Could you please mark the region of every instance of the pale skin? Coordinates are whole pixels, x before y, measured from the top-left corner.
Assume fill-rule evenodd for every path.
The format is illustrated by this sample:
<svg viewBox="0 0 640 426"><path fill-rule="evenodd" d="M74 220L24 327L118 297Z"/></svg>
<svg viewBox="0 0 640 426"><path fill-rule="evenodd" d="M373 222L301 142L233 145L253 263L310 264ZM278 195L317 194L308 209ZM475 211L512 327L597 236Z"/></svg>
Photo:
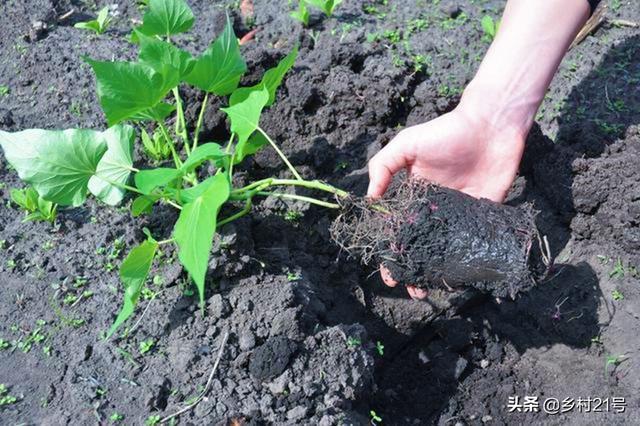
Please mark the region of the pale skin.
<svg viewBox="0 0 640 426"><path fill-rule="evenodd" d="M525 140L534 120L536 112L562 59L575 36L589 17L590 9L586 0L509 0L506 4L499 31L483 60L474 78L465 89L459 104L454 110L431 121L404 129L369 161L369 182L368 196L374 198L382 196L396 173L403 170L432 182L464 192L478 198L485 198L498 202L503 202L515 178L524 149ZM428 295L425 290L407 284L407 290L413 299L423 299ZM394 280L387 269L381 266L381 276L386 285L394 287L399 283Z"/></svg>

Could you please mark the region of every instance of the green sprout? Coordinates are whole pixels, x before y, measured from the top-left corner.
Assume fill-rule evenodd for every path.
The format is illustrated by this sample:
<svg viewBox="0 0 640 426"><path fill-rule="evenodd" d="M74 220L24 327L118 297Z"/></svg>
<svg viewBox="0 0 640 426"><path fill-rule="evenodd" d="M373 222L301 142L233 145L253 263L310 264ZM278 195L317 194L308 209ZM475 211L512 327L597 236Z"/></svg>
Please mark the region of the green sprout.
<svg viewBox="0 0 640 426"><path fill-rule="evenodd" d="M482 29L484 33L484 37L489 41L493 41L496 36L500 26L500 20L494 20L490 15L484 15L480 22Z"/></svg>
<svg viewBox="0 0 640 426"><path fill-rule="evenodd" d="M609 274L609 278L623 278L625 274L625 268L623 263L620 257L618 257L611 272Z"/></svg>
<svg viewBox="0 0 640 426"><path fill-rule="evenodd" d="M145 426L154 426L158 424L161 420L160 416L156 415L150 415L145 421Z"/></svg>
<svg viewBox="0 0 640 426"><path fill-rule="evenodd" d="M155 345L155 340L151 338L144 340L139 343L139 350L140 354L144 355L151 351L151 350Z"/></svg>
<svg viewBox="0 0 640 426"><path fill-rule="evenodd" d="M371 423L375 425L376 425L382 422L382 418L373 410L371 410L370 413Z"/></svg>
<svg viewBox="0 0 640 426"><path fill-rule="evenodd" d="M362 343L360 339L353 337L348 337L347 341L347 345L350 347L356 347L361 345Z"/></svg>
<svg viewBox="0 0 640 426"><path fill-rule="evenodd" d="M96 19L89 21L76 23L74 26L75 28L88 30L93 32L99 35L103 34L107 29L111 21L111 17L109 15L109 7L107 6L100 10Z"/></svg>
<svg viewBox="0 0 640 426"><path fill-rule="evenodd" d="M10 90L8 86L4 85L0 85L0 97L7 95L10 93Z"/></svg>
<svg viewBox="0 0 640 426"><path fill-rule="evenodd" d="M157 255L165 245L175 246L178 260L197 289L200 306L204 309L207 274L214 236L221 227L250 213L257 199L267 196L298 201L326 208L339 209L340 204L309 195L299 195L282 189L291 188L317 192L332 198L348 196L346 192L320 181L304 179L275 142L260 125L261 112L275 103L278 88L296 60L299 48L295 46L253 86L240 86L240 82L247 69L231 20L228 16L225 28L205 51L195 56L173 44L172 37L190 30L196 18L185 0L149 0L141 25L133 29L132 38L140 52L134 61L100 61L84 57L94 73L97 84L97 96L109 126L104 132L88 129L51 130L31 129L11 133L0 130L0 144L7 160L23 181L31 185L42 199L59 205L76 207L84 204L89 194L108 206L119 206L129 192L135 196L131 204L131 212L134 217L153 213L153 205L162 203L176 209L178 213L172 234L160 242L145 228L146 240L131 249L122 262L117 261L126 247L121 240L115 242L104 267L108 272L120 264L119 276L124 287L123 300L118 314L108 332L108 338L133 314ZM264 148L273 149L289 172L289 178L268 177L234 187L234 169L247 158ZM134 166L134 143L151 122L168 146L171 165L139 169ZM220 109L229 121L231 135L226 143L201 142L201 132L210 97L218 96L228 106ZM181 96L183 86L199 89L203 94L195 123L187 124L185 104ZM339 2L333 2L326 10L331 12ZM224 217L220 212L234 212Z"/></svg>
<svg viewBox="0 0 640 426"><path fill-rule="evenodd" d="M616 289L611 292L613 300L618 301L620 301L624 299L624 295L618 290Z"/></svg>
<svg viewBox="0 0 640 426"><path fill-rule="evenodd" d="M17 402L18 398L9 394L9 392L8 387L4 384L0 383L0 407L1 407L14 404Z"/></svg>
<svg viewBox="0 0 640 426"><path fill-rule="evenodd" d="M109 420L113 423L118 423L124 420L124 415L121 414L117 412L114 412L109 418Z"/></svg>
<svg viewBox="0 0 640 426"><path fill-rule="evenodd" d="M305 26L307 26L309 22L309 13L307 4L306 0L299 0L298 5L298 9L290 13L290 16L300 22Z"/></svg>
<svg viewBox="0 0 640 426"><path fill-rule="evenodd" d="M384 355L384 350L385 346L379 341L377 341L376 344L376 349L379 355L382 356Z"/></svg>
<svg viewBox="0 0 640 426"><path fill-rule="evenodd" d="M47 221L51 223L55 222L57 215L57 205L50 201L44 200L32 186L25 189L12 189L10 192L11 201L25 211L25 217L22 222L33 221Z"/></svg>

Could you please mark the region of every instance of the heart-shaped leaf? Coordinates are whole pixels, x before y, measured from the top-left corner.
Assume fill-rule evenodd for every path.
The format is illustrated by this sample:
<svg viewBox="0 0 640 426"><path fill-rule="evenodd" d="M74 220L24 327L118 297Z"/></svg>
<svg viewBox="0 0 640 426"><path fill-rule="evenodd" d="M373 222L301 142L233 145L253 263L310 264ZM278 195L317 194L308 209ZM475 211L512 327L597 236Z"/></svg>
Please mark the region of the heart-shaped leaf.
<svg viewBox="0 0 640 426"><path fill-rule="evenodd" d="M218 95L227 95L233 92L237 87L242 76L246 70L246 65L242 57L239 46L238 40L234 32L229 16L227 16L227 23L223 32L215 41L197 60L193 68L184 81L199 88L204 91L214 93Z"/></svg>
<svg viewBox="0 0 640 426"><path fill-rule="evenodd" d="M143 17L143 24L135 29L144 35L151 36L159 35L162 36L168 36L188 31L193 25L195 18L187 3L183 0L149 0L147 9Z"/></svg>
<svg viewBox="0 0 640 426"><path fill-rule="evenodd" d="M95 173L99 163L108 148L104 135L99 131L74 129L60 131L55 131L36 129L30 129L19 132L11 133L0 131L0 145L3 149L7 160L16 170L22 180L31 184L44 199L64 206L68 205L77 206L85 202L89 181Z"/></svg>
<svg viewBox="0 0 640 426"><path fill-rule="evenodd" d="M162 75L146 64L127 62L95 61L89 58L84 58L92 67L96 75L97 83L97 91L100 102L110 126L114 125L124 120L131 118L144 111L156 106L173 86L171 81L166 82Z"/></svg>
<svg viewBox="0 0 640 426"><path fill-rule="evenodd" d="M269 99L269 91L263 86L252 90L243 101L229 107L220 109L227 114L231 122L231 131L237 136L238 140L236 146L236 152L242 152L245 150L244 146L251 135L259 126L259 120L262 111Z"/></svg>
<svg viewBox="0 0 640 426"><path fill-rule="evenodd" d="M119 125L102 132L107 144L107 150L98 164L96 171L96 175L91 177L88 184L88 188L91 193L99 199L109 205L116 205L120 203L124 197L126 190L122 189L122 185L127 184L133 168L132 154L135 137L134 129L130 126Z"/></svg>
<svg viewBox="0 0 640 426"><path fill-rule="evenodd" d="M140 46L139 61L148 65L163 76L166 85L172 87L176 87L184 77L191 72L195 62L190 53L180 49L170 43L140 34L139 33Z"/></svg>
<svg viewBox="0 0 640 426"><path fill-rule="evenodd" d="M208 160L218 160L230 156L222 150L221 146L215 143L207 143L197 147L189 156L182 166L181 171L186 174Z"/></svg>
<svg viewBox="0 0 640 426"><path fill-rule="evenodd" d="M144 194L151 194L154 189L166 185L182 176L182 174L180 170L172 168L157 168L155 169L142 170L136 173L134 178L136 187Z"/></svg>

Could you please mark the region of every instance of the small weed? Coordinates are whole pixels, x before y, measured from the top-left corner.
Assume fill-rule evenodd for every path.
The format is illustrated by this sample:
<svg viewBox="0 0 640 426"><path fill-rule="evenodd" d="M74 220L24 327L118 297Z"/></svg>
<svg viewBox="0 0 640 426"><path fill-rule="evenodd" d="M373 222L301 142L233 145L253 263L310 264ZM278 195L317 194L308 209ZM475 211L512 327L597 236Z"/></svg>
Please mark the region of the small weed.
<svg viewBox="0 0 640 426"><path fill-rule="evenodd" d="M379 341L377 341L376 344L376 349L379 355L382 356L384 355L384 348L385 348L383 344Z"/></svg>
<svg viewBox="0 0 640 426"><path fill-rule="evenodd" d="M611 292L613 300L618 301L624 300L624 296L620 291L616 289Z"/></svg>
<svg viewBox="0 0 640 426"><path fill-rule="evenodd" d="M10 90L8 86L4 85L0 85L0 96L4 96L9 94L10 92Z"/></svg>
<svg viewBox="0 0 640 426"><path fill-rule="evenodd" d="M144 340L139 343L139 352L142 356L150 352L155 345L155 340L151 338Z"/></svg>
<svg viewBox="0 0 640 426"><path fill-rule="evenodd" d="M4 350L10 348L11 346L10 342L9 342L4 339L0 338L0 350Z"/></svg>
<svg viewBox="0 0 640 426"><path fill-rule="evenodd" d="M305 26L307 26L309 22L309 13L306 1L304 0L300 0L298 3L298 9L290 13L291 17L300 22Z"/></svg>
<svg viewBox="0 0 640 426"><path fill-rule="evenodd" d="M603 345L603 340L602 342L601 336L596 336L592 338L591 339L591 343L597 345Z"/></svg>
<svg viewBox="0 0 640 426"><path fill-rule="evenodd" d="M400 31L396 29L397 30L386 30L382 33L382 37L387 40L393 44L399 43L401 39L401 35Z"/></svg>
<svg viewBox="0 0 640 426"><path fill-rule="evenodd" d="M109 420L113 423L118 423L124 420L124 416L121 414L117 412L114 412L109 418Z"/></svg>
<svg viewBox="0 0 640 426"><path fill-rule="evenodd" d="M57 204L44 200L32 186L25 189L12 189L10 192L10 197L12 202L25 210L25 217L22 222L33 221L47 221L51 223L55 221L57 214Z"/></svg>
<svg viewBox="0 0 640 426"><path fill-rule="evenodd" d="M625 270L624 266L620 257L618 257L611 272L609 274L609 278L623 278L625 274Z"/></svg>
<svg viewBox="0 0 640 426"><path fill-rule="evenodd" d="M290 210L285 213L284 218L286 221L293 222L297 222L301 219L303 215L300 211Z"/></svg>
<svg viewBox="0 0 640 426"><path fill-rule="evenodd" d="M500 24L500 20L494 20L490 15L484 15L480 22L482 29L484 33L484 39L490 42L494 40L499 29Z"/></svg>
<svg viewBox="0 0 640 426"><path fill-rule="evenodd" d="M109 5L100 10L96 19L91 21L75 23L74 28L89 30L99 35L104 33L107 29L111 21L109 14Z"/></svg>
<svg viewBox="0 0 640 426"><path fill-rule="evenodd" d="M0 407L3 407L8 405L15 404L17 401L17 397L10 395L7 386L4 384L0 383Z"/></svg>
<svg viewBox="0 0 640 426"><path fill-rule="evenodd" d="M376 425L382 422L382 418L373 410L371 410L370 413L371 423L374 425Z"/></svg>
<svg viewBox="0 0 640 426"><path fill-rule="evenodd" d="M295 272L287 271L287 279L289 282L293 282L298 281L302 279L302 274L299 272Z"/></svg>
<svg viewBox="0 0 640 426"><path fill-rule="evenodd" d="M624 355L620 355L616 356L612 355L608 355L606 356L604 372L605 372L605 379L609 373L609 368L612 367L614 369L628 358Z"/></svg>
<svg viewBox="0 0 640 426"><path fill-rule="evenodd" d="M360 339L353 337L348 337L347 341L347 345L350 347L356 347L361 345L362 343Z"/></svg>
<svg viewBox="0 0 640 426"><path fill-rule="evenodd" d="M160 416L156 415L151 415L153 416L149 416L145 421L145 426L153 426L158 425L161 419Z"/></svg>

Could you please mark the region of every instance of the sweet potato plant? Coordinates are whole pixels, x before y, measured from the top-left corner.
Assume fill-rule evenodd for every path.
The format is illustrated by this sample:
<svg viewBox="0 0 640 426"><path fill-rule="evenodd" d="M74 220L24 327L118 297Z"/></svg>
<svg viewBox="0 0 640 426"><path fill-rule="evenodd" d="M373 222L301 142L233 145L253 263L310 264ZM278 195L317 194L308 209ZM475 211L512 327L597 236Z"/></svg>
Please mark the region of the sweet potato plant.
<svg viewBox="0 0 640 426"><path fill-rule="evenodd" d="M257 85L239 88L239 83L247 68L229 17L223 31L203 53L196 57L174 45L171 36L188 31L194 23L194 15L184 0L150 0L141 25L133 30L132 41L140 46L138 60L133 62L84 59L93 69L97 83L97 94L109 126L105 131L83 129L51 130L31 129L13 133L0 131L0 143L7 159L23 181L31 185L44 201L64 206L80 206L90 193L102 203L112 206L122 203L128 192L135 195L130 208L133 216L149 213L155 203L167 203L180 211L171 238L159 242L145 229L147 239L131 250L121 265L120 276L125 288L124 300L120 311L109 332L109 337L132 314L160 246L167 244L176 244L179 260L196 285L201 304L205 294L205 281L214 234L222 226L248 213L256 196L272 196L299 200L327 207L339 207L333 203L309 197L277 191L276 187L299 186L345 197L344 192L325 183L303 179L276 144L260 126L261 112L275 102L276 90L296 59L297 47L284 57L275 68L269 69ZM292 179L266 178L238 188L232 186L233 167L268 144L275 150L292 174ZM230 123L231 137L224 143L200 140L203 118L210 96L228 96L228 107L222 108ZM179 88L183 83L204 91L204 97L196 124L187 123ZM145 148L158 161L167 152L173 163L170 167L139 169L133 166L133 147L139 133ZM238 204L237 212L225 217L218 217L224 203ZM146 129L151 121L157 130L150 137ZM205 168L210 163L215 166L213 175L206 175ZM172 116L176 122L170 126L166 122Z"/></svg>

